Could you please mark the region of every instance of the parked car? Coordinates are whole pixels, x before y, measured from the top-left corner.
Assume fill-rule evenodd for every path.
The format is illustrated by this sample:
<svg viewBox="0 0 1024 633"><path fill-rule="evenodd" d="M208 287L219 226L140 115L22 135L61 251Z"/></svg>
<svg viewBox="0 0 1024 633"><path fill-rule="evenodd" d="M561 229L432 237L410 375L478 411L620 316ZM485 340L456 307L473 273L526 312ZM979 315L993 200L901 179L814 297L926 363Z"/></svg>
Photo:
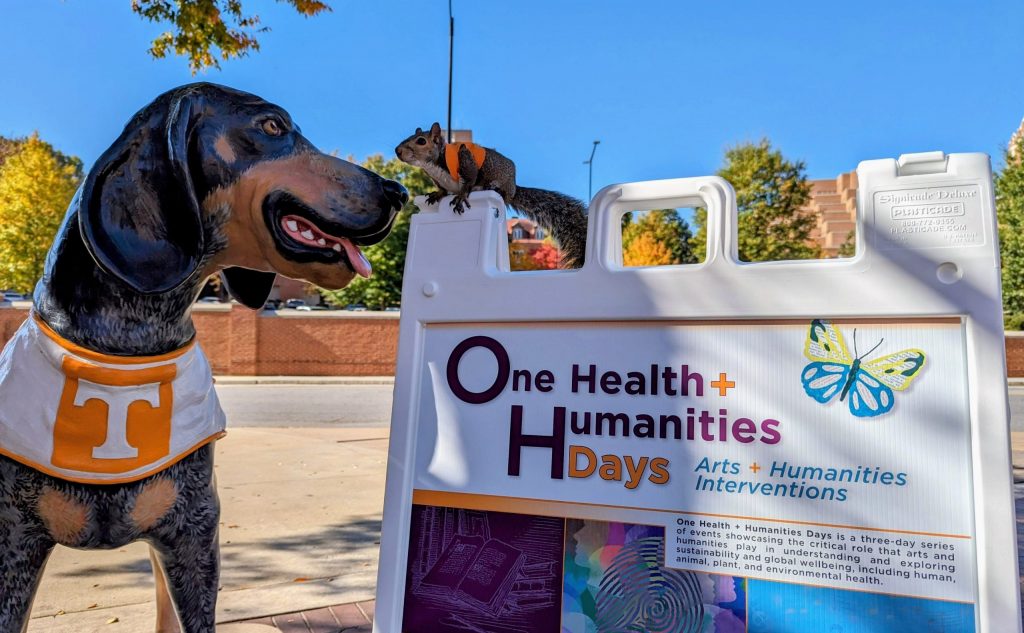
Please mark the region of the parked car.
<svg viewBox="0 0 1024 633"><path fill-rule="evenodd" d="M388 306L383 310L386 312L398 312L400 311L400 307L398 306Z"/></svg>
<svg viewBox="0 0 1024 633"><path fill-rule="evenodd" d="M281 308L282 302L280 299L271 299L266 302L264 306L264 310L277 310Z"/></svg>
<svg viewBox="0 0 1024 633"><path fill-rule="evenodd" d="M345 307L345 310L350 311L367 311L367 307L363 304L350 304Z"/></svg>
<svg viewBox="0 0 1024 633"><path fill-rule="evenodd" d="M288 299L284 305L285 308L294 309L298 309L307 306L306 302L301 299Z"/></svg>
<svg viewBox="0 0 1024 633"><path fill-rule="evenodd" d="M221 301L218 297L214 296L206 296L208 297L203 297L198 300L198 303L221 303Z"/></svg>
<svg viewBox="0 0 1024 633"><path fill-rule="evenodd" d="M22 301L27 299L24 295L15 292L5 291L3 294L3 300L8 301Z"/></svg>

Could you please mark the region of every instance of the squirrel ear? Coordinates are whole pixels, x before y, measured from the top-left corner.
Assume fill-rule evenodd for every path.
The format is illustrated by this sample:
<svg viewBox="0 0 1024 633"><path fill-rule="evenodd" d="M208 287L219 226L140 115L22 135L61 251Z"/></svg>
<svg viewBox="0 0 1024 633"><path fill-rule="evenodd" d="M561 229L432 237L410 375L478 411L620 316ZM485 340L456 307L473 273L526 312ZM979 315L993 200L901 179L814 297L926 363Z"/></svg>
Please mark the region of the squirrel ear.
<svg viewBox="0 0 1024 633"><path fill-rule="evenodd" d="M423 132L422 128L418 127L417 126L415 133L417 135L422 135L423 133Z"/></svg>
<svg viewBox="0 0 1024 633"><path fill-rule="evenodd" d="M438 122L434 122L431 127L430 131L431 135L440 136L441 132L441 128Z"/></svg>

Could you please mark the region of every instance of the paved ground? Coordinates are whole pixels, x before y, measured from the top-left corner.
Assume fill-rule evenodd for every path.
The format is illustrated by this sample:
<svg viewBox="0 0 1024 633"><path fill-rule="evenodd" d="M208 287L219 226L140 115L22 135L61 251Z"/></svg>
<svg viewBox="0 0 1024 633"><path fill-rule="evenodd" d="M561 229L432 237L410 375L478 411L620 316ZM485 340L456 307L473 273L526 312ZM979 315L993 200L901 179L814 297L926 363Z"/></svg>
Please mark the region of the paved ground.
<svg viewBox="0 0 1024 633"><path fill-rule="evenodd" d="M217 621L226 622L259 618L274 614L374 599L387 443L387 428L342 428L262 429L230 429L228 436L217 444L217 479L222 503L221 548L222 572ZM112 551L80 551L57 547L50 560L34 605L29 633L83 633L93 631L134 633L154 630L153 584L146 545L138 543Z"/></svg>
<svg viewBox="0 0 1024 633"><path fill-rule="evenodd" d="M385 426L390 421L393 385L385 378L370 378L357 381L322 378L308 378L301 384L279 384L282 378L262 377L257 384L252 377L218 379L218 390L231 427L275 427L290 426L313 427L362 426ZM1024 431L1024 383L1009 388L1012 431Z"/></svg>
<svg viewBox="0 0 1024 633"><path fill-rule="evenodd" d="M375 601L368 601L359 603L336 605L319 609L274 616L250 621L244 624L257 624L274 627L284 633L371 633Z"/></svg>
<svg viewBox="0 0 1024 633"><path fill-rule="evenodd" d="M355 383L329 379L310 379L304 384L278 384L279 378L260 378L258 384L252 383L250 378L218 379L218 391L231 427L277 427L288 426L311 427L365 426L387 426L391 413L393 384L382 378L368 378ZM1009 387L1012 430L1024 432L1024 384Z"/></svg>
<svg viewBox="0 0 1024 633"><path fill-rule="evenodd" d="M1011 413L1011 429L1014 431L1020 431L1024 432L1024 385L1018 386L1014 385L1009 388L1009 401Z"/></svg>
<svg viewBox="0 0 1024 633"><path fill-rule="evenodd" d="M390 424L393 384L314 384L292 385L256 384L230 384L218 379L217 391L228 419L229 428L244 427L272 427L293 426L297 427L386 426Z"/></svg>
<svg viewBox="0 0 1024 633"><path fill-rule="evenodd" d="M391 385L259 385L223 384L219 387L230 422L228 437L217 444L217 474L222 503L221 541L223 569L217 621L230 624L223 633L256 633L257 623L285 633L368 633L372 621L391 398ZM136 544L110 552L83 552L60 548L53 554L37 597L28 633L131 633L153 630L153 587L146 546ZM1024 545L1024 483L1016 488L1018 540ZM1011 404L1016 420L1024 427L1024 388L1015 388ZM1014 433L1014 462L1024 466L1024 433ZM278 428L262 426L276 419ZM280 428L282 421L292 426L308 428ZM1020 471L1018 481L1024 482L1024 467Z"/></svg>

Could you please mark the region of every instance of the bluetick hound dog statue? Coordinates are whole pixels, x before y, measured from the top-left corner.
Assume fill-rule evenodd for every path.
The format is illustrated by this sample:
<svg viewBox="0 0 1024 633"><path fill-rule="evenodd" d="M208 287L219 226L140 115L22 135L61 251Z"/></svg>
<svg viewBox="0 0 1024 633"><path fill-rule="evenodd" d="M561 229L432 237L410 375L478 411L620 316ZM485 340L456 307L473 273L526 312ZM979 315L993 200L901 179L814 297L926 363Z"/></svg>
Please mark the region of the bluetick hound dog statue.
<svg viewBox="0 0 1024 633"><path fill-rule="evenodd" d="M195 344L190 308L208 277L219 272L231 296L252 309L263 307L277 273L332 289L344 287L357 275L369 276L370 266L359 247L383 241L408 194L399 184L315 149L283 109L253 95L202 82L170 90L139 111L92 168L69 209L48 256L43 277L36 287L32 313L0 354L0 633L25 632L33 598L47 559L55 544L88 549L113 549L141 539L149 544L157 588L158 631L213 632L219 573L218 536L219 502L213 479L213 441L223 434L224 421L205 357Z"/></svg>

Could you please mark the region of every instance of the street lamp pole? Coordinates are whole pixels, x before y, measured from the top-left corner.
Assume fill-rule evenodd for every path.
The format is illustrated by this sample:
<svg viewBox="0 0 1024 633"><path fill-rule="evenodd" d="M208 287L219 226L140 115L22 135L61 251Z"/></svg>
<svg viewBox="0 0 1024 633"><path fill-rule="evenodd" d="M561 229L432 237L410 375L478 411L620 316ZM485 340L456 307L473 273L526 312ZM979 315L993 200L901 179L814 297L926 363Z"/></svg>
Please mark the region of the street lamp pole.
<svg viewBox="0 0 1024 633"><path fill-rule="evenodd" d="M600 144L600 140L595 140L593 143L592 151L588 160L583 161L583 164L589 165L588 184L588 205L592 198L592 185L593 163L594 156L598 145Z"/></svg>
<svg viewBox="0 0 1024 633"><path fill-rule="evenodd" d="M447 135L447 143L452 143L452 95L453 73L454 35L454 19L452 11L452 0L449 0L449 25L450 29L449 48L449 65L448 90Z"/></svg>

